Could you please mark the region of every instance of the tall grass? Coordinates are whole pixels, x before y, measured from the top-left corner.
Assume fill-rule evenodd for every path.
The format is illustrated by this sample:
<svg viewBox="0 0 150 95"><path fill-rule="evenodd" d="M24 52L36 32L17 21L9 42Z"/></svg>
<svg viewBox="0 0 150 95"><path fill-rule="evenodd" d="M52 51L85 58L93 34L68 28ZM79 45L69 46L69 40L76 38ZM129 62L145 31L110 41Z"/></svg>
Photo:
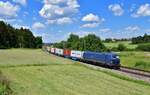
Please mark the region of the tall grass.
<svg viewBox="0 0 150 95"><path fill-rule="evenodd" d="M135 67L140 69L144 69L148 67L150 67L150 63L142 61L138 61L137 63L136 61Z"/></svg>
<svg viewBox="0 0 150 95"><path fill-rule="evenodd" d="M0 95L12 95L13 92L11 88L10 87L10 81L3 75L1 71L0 72Z"/></svg>
<svg viewBox="0 0 150 95"><path fill-rule="evenodd" d="M149 70L150 72L150 55L149 57L150 52L139 52L131 51L133 52L129 51L131 52L120 52L119 55L121 60L121 64L124 66L133 67L138 69Z"/></svg>

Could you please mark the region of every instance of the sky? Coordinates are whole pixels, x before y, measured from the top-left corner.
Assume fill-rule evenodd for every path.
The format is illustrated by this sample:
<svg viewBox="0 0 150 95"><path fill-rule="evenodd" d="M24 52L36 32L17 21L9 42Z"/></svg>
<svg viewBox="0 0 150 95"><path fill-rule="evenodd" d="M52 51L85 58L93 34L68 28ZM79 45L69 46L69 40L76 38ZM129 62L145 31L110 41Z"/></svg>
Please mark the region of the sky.
<svg viewBox="0 0 150 95"><path fill-rule="evenodd" d="M35 36L42 36L44 42L46 43L50 43L62 41L67 39L71 33L76 34L82 37L89 34L95 34L101 38L101 39L112 38L128 38L135 37L140 35L144 35L145 33L150 34L150 0L0 0L0 20L4 21L10 24L16 28L21 28L19 27L27 28L31 30Z"/></svg>

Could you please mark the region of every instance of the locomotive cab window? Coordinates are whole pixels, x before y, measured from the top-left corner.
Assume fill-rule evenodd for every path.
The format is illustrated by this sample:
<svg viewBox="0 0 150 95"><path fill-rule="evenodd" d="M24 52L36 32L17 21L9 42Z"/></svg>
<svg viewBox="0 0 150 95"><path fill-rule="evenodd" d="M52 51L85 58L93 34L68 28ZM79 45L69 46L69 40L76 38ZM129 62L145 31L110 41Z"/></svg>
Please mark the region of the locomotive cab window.
<svg viewBox="0 0 150 95"><path fill-rule="evenodd" d="M113 58L119 58L119 56L117 55L112 55Z"/></svg>

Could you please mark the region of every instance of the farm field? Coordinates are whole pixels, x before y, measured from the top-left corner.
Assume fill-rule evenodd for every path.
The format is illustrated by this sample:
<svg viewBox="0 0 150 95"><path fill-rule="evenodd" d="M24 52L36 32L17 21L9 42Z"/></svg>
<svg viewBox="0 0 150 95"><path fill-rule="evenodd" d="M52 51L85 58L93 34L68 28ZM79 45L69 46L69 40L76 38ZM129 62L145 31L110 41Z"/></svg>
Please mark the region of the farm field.
<svg viewBox="0 0 150 95"><path fill-rule="evenodd" d="M121 78L104 72L98 71L82 65L78 64L80 62L77 62L52 55L47 54L41 50L16 49L11 49L13 50L0 50L0 69L5 76L10 80L10 86L13 91L14 95L149 95L150 93L150 86L148 85L142 84L138 82L134 82L129 80L125 80Z"/></svg>
<svg viewBox="0 0 150 95"><path fill-rule="evenodd" d="M125 46L130 49L134 49L138 46L136 45L131 44L131 41L117 41L119 42L106 43L104 43L105 46L111 48L119 46L117 45L120 44L120 43L125 45Z"/></svg>

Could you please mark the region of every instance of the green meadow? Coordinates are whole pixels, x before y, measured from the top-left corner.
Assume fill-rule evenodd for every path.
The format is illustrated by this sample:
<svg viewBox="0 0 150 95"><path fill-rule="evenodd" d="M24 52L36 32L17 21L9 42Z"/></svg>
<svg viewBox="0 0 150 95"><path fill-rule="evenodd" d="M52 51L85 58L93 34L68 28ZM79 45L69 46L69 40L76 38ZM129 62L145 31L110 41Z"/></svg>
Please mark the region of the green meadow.
<svg viewBox="0 0 150 95"><path fill-rule="evenodd" d="M138 46L136 45L131 44L131 41L119 41L117 42L105 43L104 44L105 46L109 48L118 47L119 44L123 44L129 49L134 49Z"/></svg>
<svg viewBox="0 0 150 95"><path fill-rule="evenodd" d="M118 47L118 46L120 43L125 45L128 49L133 49L133 51L125 51L117 52L120 57L121 61L121 63L124 67L125 66L131 67L144 70L149 70L150 72L150 52L137 51L135 50L134 50L135 49L137 46L137 44L131 44L131 41L117 41L119 42L104 43L106 47L111 48Z"/></svg>
<svg viewBox="0 0 150 95"><path fill-rule="evenodd" d="M135 68L139 69L148 70L150 71L150 52L142 52L138 51L140 52L136 51L126 51L118 53L119 55L121 60L121 64L124 66L132 67Z"/></svg>
<svg viewBox="0 0 150 95"><path fill-rule="evenodd" d="M21 49L11 49L9 50L0 50L0 69L2 73L10 82L10 87L13 92L12 94L15 95L150 95L150 85L147 84L142 82L131 81L130 79L123 77L125 76L118 77L113 74L109 74L107 71L107 73L100 70L95 70L91 68L81 65L80 62L76 62L69 59L67 59L47 54L48 53L41 51L43 50ZM0 86L0 88L4 88L2 87Z"/></svg>

